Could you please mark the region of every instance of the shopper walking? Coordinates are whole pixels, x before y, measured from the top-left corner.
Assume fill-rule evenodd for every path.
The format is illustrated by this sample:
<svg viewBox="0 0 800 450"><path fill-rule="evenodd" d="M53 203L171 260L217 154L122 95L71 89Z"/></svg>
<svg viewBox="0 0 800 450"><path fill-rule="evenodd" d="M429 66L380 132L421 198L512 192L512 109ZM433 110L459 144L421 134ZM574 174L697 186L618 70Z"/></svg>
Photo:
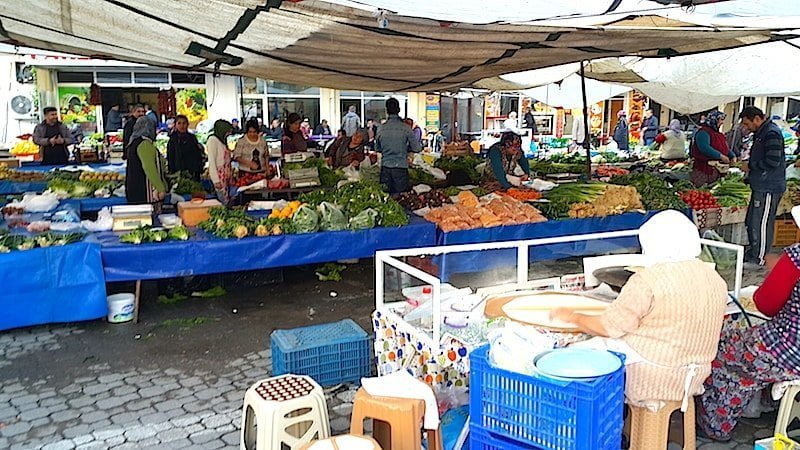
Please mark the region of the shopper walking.
<svg viewBox="0 0 800 450"><path fill-rule="evenodd" d="M118 130L122 129L122 117L120 111L120 105L116 102L110 109L107 116L105 127L106 132L118 131Z"/></svg>
<svg viewBox="0 0 800 450"><path fill-rule="evenodd" d="M360 128L361 124L361 120L356 111L356 107L352 104L348 109L348 113L344 117L342 123L342 129L344 129L348 137L352 137Z"/></svg>
<svg viewBox="0 0 800 450"><path fill-rule="evenodd" d="M44 121L36 125L34 129L33 138L35 144L39 145L40 149L39 153L42 164L49 165L63 165L67 164L69 157L67 146L73 143L73 138L68 128L58 120L58 113L55 107L46 107L43 112L45 117Z"/></svg>
<svg viewBox="0 0 800 450"><path fill-rule="evenodd" d="M126 195L128 203L132 204L151 203L156 203L164 199L168 190L168 186L165 176L165 164L154 143L156 132L155 126L148 117L140 117L135 123L131 139L126 170Z"/></svg>
<svg viewBox="0 0 800 450"><path fill-rule="evenodd" d="M135 124L137 119L145 115L145 111L144 106L140 104L136 104L131 111L131 114L127 117L124 125L123 134L123 159L127 159L128 149Z"/></svg>
<svg viewBox="0 0 800 450"><path fill-rule="evenodd" d="M145 104L145 115L154 125L154 127L158 127L159 121L157 114L153 111L151 106L149 104Z"/></svg>
<svg viewBox="0 0 800 450"><path fill-rule="evenodd" d="M642 134L642 139L646 147L652 145L656 137L659 133L659 123L658 119L652 114L654 113L652 109L647 109L645 112L645 117L641 125L640 130Z"/></svg>
<svg viewBox="0 0 800 450"><path fill-rule="evenodd" d="M747 130L754 133L748 164L746 168L748 182L752 192L746 219L750 247L746 258L747 262L761 266L765 265L765 257L772 247L774 235L774 225L778 204L786 189L785 170L785 154L784 141L781 129L771 120L766 118L763 111L753 105L744 108L739 117Z"/></svg>
<svg viewBox="0 0 800 450"><path fill-rule="evenodd" d="M617 144L618 150L623 151L629 151L629 126L627 121L626 112L622 110L618 112L618 121L615 127L613 134L613 139Z"/></svg>
<svg viewBox="0 0 800 450"><path fill-rule="evenodd" d="M382 153L380 180L390 194L396 194L407 191L409 187L408 168L408 158L409 152L420 152L421 144L416 138L412 129L407 126L399 116L400 108L398 100L390 97L386 102L387 120L378 130L375 143L375 151Z"/></svg>

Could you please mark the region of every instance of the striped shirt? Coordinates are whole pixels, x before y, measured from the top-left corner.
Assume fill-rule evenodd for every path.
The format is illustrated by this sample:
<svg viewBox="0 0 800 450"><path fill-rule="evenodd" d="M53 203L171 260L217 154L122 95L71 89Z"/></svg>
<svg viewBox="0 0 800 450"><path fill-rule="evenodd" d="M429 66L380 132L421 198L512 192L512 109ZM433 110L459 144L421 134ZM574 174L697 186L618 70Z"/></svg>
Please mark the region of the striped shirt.
<svg viewBox="0 0 800 450"><path fill-rule="evenodd" d="M784 368L791 370L800 370L800 279L796 283L789 299L777 315L769 321L759 326L758 333L762 341L772 355L781 363ZM795 265L800 269L800 245L794 245L785 249L785 251Z"/></svg>

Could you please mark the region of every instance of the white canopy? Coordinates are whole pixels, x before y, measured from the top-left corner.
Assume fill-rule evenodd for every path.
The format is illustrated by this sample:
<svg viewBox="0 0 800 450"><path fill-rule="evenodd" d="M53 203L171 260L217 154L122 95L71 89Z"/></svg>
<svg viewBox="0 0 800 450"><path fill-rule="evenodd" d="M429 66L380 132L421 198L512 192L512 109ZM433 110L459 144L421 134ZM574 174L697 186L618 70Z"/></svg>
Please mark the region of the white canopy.
<svg viewBox="0 0 800 450"><path fill-rule="evenodd" d="M614 0L546 2L530 0L499 0L490 4L482 0L407 0L403 2L384 0L351 1L347 0L152 0L137 2L110 0L28 0L24 2L0 2L0 40L41 49L175 68L245 75L316 86L373 91L441 91L476 85L479 80L507 73L590 59L626 55L654 56L692 53L778 39L778 29L786 25L779 21L766 21L756 24L768 28L753 29L743 20L729 20L721 27L713 23L719 7L728 3L761 3L760 15L778 14L785 0L761 1L743 0L698 6L693 13L665 3L678 3L674 1ZM387 13L388 25L384 28L376 22L379 7L402 9L400 14Z"/></svg>
<svg viewBox="0 0 800 450"><path fill-rule="evenodd" d="M734 101L742 96L780 96L800 94L800 78L796 74L794 62L800 58L800 38L787 41L761 44L741 48L666 59L640 58L629 57L603 59L590 63L586 70L586 77L609 83L592 84L592 92L613 92L615 86L622 85L639 90L652 99L680 113L693 113L707 110L728 102ZM571 73L563 79L562 87L579 70L579 65L573 64L552 68L505 75L496 80L483 80L486 85L503 86L506 90L511 83L527 95L530 87L546 85L552 90L554 74ZM573 95L580 96L580 85L570 88Z"/></svg>
<svg viewBox="0 0 800 450"><path fill-rule="evenodd" d="M583 101L580 76L576 74L572 74L565 78L560 82L521 91L524 94L548 105L568 109L583 108ZM586 82L587 104L590 105L616 96L631 90L631 87L602 82L587 78Z"/></svg>

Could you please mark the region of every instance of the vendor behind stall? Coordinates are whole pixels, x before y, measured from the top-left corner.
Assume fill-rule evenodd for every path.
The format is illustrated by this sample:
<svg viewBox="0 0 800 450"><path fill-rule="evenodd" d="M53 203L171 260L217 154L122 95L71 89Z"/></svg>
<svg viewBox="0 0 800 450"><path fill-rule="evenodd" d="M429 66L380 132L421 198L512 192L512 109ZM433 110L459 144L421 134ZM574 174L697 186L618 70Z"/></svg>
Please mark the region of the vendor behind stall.
<svg viewBox="0 0 800 450"><path fill-rule="evenodd" d="M167 157L169 173L177 173L183 171L189 172L195 180L200 180L200 175L203 169L204 164L203 157L203 148L194 135L188 131L189 123L188 118L184 115L178 115L175 119L175 131L171 134L167 147Z"/></svg>
<svg viewBox="0 0 800 450"><path fill-rule="evenodd" d="M502 132L500 141L491 146L488 152L488 158L489 162L484 171L483 179L484 183L497 184L503 189L508 189L514 186L518 186L530 176L530 169L528 161L524 156L521 146L521 137L513 130L507 129Z"/></svg>
<svg viewBox="0 0 800 450"><path fill-rule="evenodd" d="M126 171L125 187L127 200L129 204L155 203L164 199L168 190L165 174L165 164L154 143L156 135L155 125L146 115L137 119L132 131Z"/></svg>
<svg viewBox="0 0 800 450"><path fill-rule="evenodd" d="M268 165L268 149L265 141L260 137L260 128L256 119L249 119L245 125L245 135L240 138L237 142L233 152L233 158L239 163L239 171L249 173L266 173Z"/></svg>
<svg viewBox="0 0 800 450"><path fill-rule="evenodd" d="M213 134L207 139L206 148L208 154L209 176L214 186L219 201L225 204L229 204L230 198L228 187L231 185L232 178L231 159L231 154L227 146L227 138L232 132L233 128L231 124L224 120L218 120L214 123Z"/></svg>
<svg viewBox="0 0 800 450"><path fill-rule="evenodd" d="M730 164L730 153L725 135L718 131L727 114L720 111L711 111L695 134L691 149L691 155L694 161L690 180L695 187L701 187L717 181L722 175L713 162L721 164Z"/></svg>
<svg viewBox="0 0 800 450"><path fill-rule="evenodd" d="M334 161L334 168L343 168L351 165L357 167L361 161L365 159L366 150L364 142L364 132L360 130L351 137L343 140L336 151Z"/></svg>
<svg viewBox="0 0 800 450"><path fill-rule="evenodd" d="M600 338L587 341L586 346L612 350L626 354L626 401L633 406L661 408L661 402L682 400L684 412L692 397L702 392L703 382L711 371L711 363L714 359L727 298L727 287L725 282L713 268L698 259L701 249L699 232L691 220L678 211L670 210L657 214L641 227L639 238L644 256L650 262L645 269L633 275L610 307L599 316L584 315L565 308L553 309L551 317L574 324L583 332Z"/></svg>
<svg viewBox="0 0 800 450"><path fill-rule="evenodd" d="M317 148L317 143L312 140L308 140L305 136L301 128L302 119L300 115L296 113L290 113L287 118L285 123L284 132L282 138L282 146L281 151L283 155L301 152L306 152L310 146L310 148Z"/></svg>
<svg viewBox="0 0 800 450"><path fill-rule="evenodd" d="M33 137L34 143L40 146L40 158L43 165L64 165L68 163L69 153L66 146L73 143L73 138L68 128L58 120L58 114L56 108L52 107L45 107L44 112L45 120L37 125L34 130Z"/></svg>

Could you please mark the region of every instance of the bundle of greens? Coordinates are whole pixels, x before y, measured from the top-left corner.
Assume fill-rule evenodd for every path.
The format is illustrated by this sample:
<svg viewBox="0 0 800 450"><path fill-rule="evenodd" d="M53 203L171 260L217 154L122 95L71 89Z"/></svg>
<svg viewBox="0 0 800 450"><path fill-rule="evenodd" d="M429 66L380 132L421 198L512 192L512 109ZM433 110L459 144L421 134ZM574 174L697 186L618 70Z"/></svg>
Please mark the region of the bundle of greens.
<svg viewBox="0 0 800 450"><path fill-rule="evenodd" d="M347 218L353 218L367 209L372 209L378 213L377 226L392 227L400 226L408 224L408 218L402 206L391 198L381 188L379 184L363 182L348 183L337 190L321 190L301 195L299 199L300 201L316 208L324 201L339 206Z"/></svg>
<svg viewBox="0 0 800 450"><path fill-rule="evenodd" d="M583 163L556 163L549 161L537 159L529 159L530 172L542 175L547 175L559 173L584 173L587 169L585 158Z"/></svg>
<svg viewBox="0 0 800 450"><path fill-rule="evenodd" d="M464 171L469 177L473 183L479 182L481 178L481 175L477 169L477 166L484 162L481 158L470 155L464 156L444 156L440 158L435 162L434 166L446 172L457 171L457 170Z"/></svg>
<svg viewBox="0 0 800 450"><path fill-rule="evenodd" d="M173 192L180 195L189 195L201 193L205 194L205 189L201 183L193 179L190 173L183 171L169 176L170 181L173 188Z"/></svg>
<svg viewBox="0 0 800 450"><path fill-rule="evenodd" d="M409 179L410 185L426 184L430 185L437 181L433 175L426 171L419 168L413 167L408 167Z"/></svg>
<svg viewBox="0 0 800 450"><path fill-rule="evenodd" d="M665 180L650 173L645 172L613 177L610 181L611 184L628 186L634 187L640 195L644 207L649 210L686 209L687 205L681 199L673 187Z"/></svg>
<svg viewBox="0 0 800 450"><path fill-rule="evenodd" d="M135 229L125 234L120 237L120 242L130 244L137 245L145 243L154 243L165 242L169 240L180 240L184 241L189 239L190 233L188 229L183 226L177 226L169 230L159 229L154 229L149 226L143 226Z"/></svg>
<svg viewBox="0 0 800 450"><path fill-rule="evenodd" d="M34 236L29 236L3 233L5 234L0 234L0 253L7 253L15 250L22 251L37 248L43 248L66 245L80 241L84 238L84 233L64 233L48 232Z"/></svg>
<svg viewBox="0 0 800 450"><path fill-rule="evenodd" d="M601 196L605 191L606 185L601 183L571 183L560 185L547 193L545 198L549 201L536 206L550 219L564 218L569 216L570 209L573 204L582 203L589 203Z"/></svg>
<svg viewBox="0 0 800 450"><path fill-rule="evenodd" d="M231 238L235 237L240 239L249 235L253 234L257 225L255 219L248 217L244 211L240 209L228 209L224 207L215 207L209 209L209 214L210 218L202 222L198 225L201 229L222 238Z"/></svg>
<svg viewBox="0 0 800 450"><path fill-rule="evenodd" d="M751 191L749 187L745 184L742 175L730 174L725 177L717 181L711 188L711 192L717 199L721 207L738 207L748 205L750 199Z"/></svg>

